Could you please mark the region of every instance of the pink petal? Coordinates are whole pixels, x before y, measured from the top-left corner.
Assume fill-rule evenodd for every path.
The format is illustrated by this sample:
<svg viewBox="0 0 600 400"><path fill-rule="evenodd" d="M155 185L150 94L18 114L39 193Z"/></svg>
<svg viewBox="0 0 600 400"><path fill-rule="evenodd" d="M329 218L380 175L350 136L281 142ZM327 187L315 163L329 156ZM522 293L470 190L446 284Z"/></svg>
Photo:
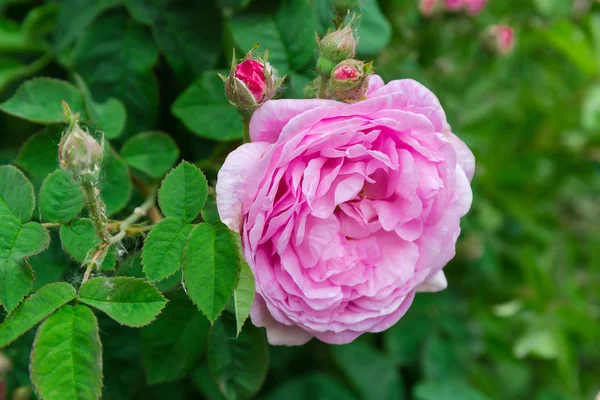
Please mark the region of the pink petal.
<svg viewBox="0 0 600 400"><path fill-rule="evenodd" d="M252 323L258 327L265 327L268 341L272 345L295 346L303 345L312 339L312 335L295 325L288 326L277 322L270 314L261 296L257 294L250 312Z"/></svg>
<svg viewBox="0 0 600 400"><path fill-rule="evenodd" d="M438 292L447 288L448 284L447 280L443 271L440 270L430 278L418 286L416 289L417 292Z"/></svg>
<svg viewBox="0 0 600 400"><path fill-rule="evenodd" d="M451 132L446 132L446 135L449 141L455 149L457 156L457 161L460 166L463 170L470 183L474 175L475 165L475 159L473 154L466 144L457 136Z"/></svg>

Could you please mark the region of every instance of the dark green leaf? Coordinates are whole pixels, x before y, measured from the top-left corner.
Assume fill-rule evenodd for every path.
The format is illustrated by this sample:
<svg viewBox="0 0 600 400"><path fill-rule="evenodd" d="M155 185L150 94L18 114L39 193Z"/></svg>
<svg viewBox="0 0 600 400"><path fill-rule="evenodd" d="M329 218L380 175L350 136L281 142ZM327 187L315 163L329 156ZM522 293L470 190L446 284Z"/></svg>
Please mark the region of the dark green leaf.
<svg viewBox="0 0 600 400"><path fill-rule="evenodd" d="M315 373L298 378L295 378L285 382L265 396L265 400L305 400L309 399L314 400L357 400L357 398L346 386L327 375L319 373Z"/></svg>
<svg viewBox="0 0 600 400"><path fill-rule="evenodd" d="M62 125L49 125L42 131L31 136L27 140L22 146L15 162L20 167L27 171L33 177L41 180L58 168L58 146L64 126Z"/></svg>
<svg viewBox="0 0 600 400"><path fill-rule="evenodd" d="M183 268L185 287L188 294L196 305L208 318L213 323L225 307L234 290L240 269L240 259L236 242L232 232L223 223L219 222L214 225L204 223L198 224L189 235L183 258Z"/></svg>
<svg viewBox="0 0 600 400"><path fill-rule="evenodd" d="M68 252L75 260L81 263L85 260L88 253L93 247L99 244L101 240L97 235L92 223L89 219L77 219L67 225L60 226L60 237L64 250ZM113 245L108 249L108 253L102 264L102 269L107 270L114 269L116 258L116 251Z"/></svg>
<svg viewBox="0 0 600 400"><path fill-rule="evenodd" d="M195 366L205 350L207 336L210 325L208 321L189 300L184 292L180 290L174 296L158 319L148 326L142 329L142 352L147 379L150 384L172 381L185 377L190 370Z"/></svg>
<svg viewBox="0 0 600 400"><path fill-rule="evenodd" d="M414 388L414 396L416 400L454 400L458 399L465 400L488 400L488 397L470 386L466 383L460 380L445 380L422 381Z"/></svg>
<svg viewBox="0 0 600 400"><path fill-rule="evenodd" d="M99 309L121 324L133 327L137 327L146 325L153 321L168 302L154 286L142 279L123 277L108 278L104 277L89 279L81 288L78 299L82 302Z"/></svg>
<svg viewBox="0 0 600 400"><path fill-rule="evenodd" d="M47 400L92 400L100 398L102 382L102 351L96 318L90 309L81 305L76 307L64 306L46 320L38 330L31 354L31 379L38 397Z"/></svg>
<svg viewBox="0 0 600 400"><path fill-rule="evenodd" d="M372 57L382 51L388 44L392 37L392 26L380 9L377 0L365 0L361 10L363 15L358 31L358 35L360 39L358 43L357 50L358 54L368 57Z"/></svg>
<svg viewBox="0 0 600 400"><path fill-rule="evenodd" d="M108 215L112 215L122 210L127 204L131 195L132 185L127 165L116 153L110 146L107 145L103 161L103 173L101 177L101 195L106 205Z"/></svg>
<svg viewBox="0 0 600 400"><path fill-rule="evenodd" d="M429 338L425 344L422 361L423 373L426 378L433 380L438 380L455 377L460 377L462 369L457 350L457 344L436 335Z"/></svg>
<svg viewBox="0 0 600 400"><path fill-rule="evenodd" d="M9 313L16 307L29 292L32 286L33 278L31 270L25 265L24 258L40 252L47 248L49 243L49 236L47 230L39 224L34 222L23 224L18 219L4 214L0 219L0 302Z"/></svg>
<svg viewBox="0 0 600 400"><path fill-rule="evenodd" d="M179 218L185 222L191 222L198 216L206 201L208 188L205 176L198 168L186 161L182 162L165 177L158 193L158 199L160 207L165 216Z"/></svg>
<svg viewBox="0 0 600 400"><path fill-rule="evenodd" d="M134 136L125 142L121 150L121 157L131 166L147 174L153 178L160 178L170 169L171 169L179 156L179 150L173 139L167 134L160 132L145 132Z"/></svg>
<svg viewBox="0 0 600 400"><path fill-rule="evenodd" d="M40 190L40 209L42 218L47 221L67 223L76 217L81 211L84 205L84 197L79 185L73 179L71 173L60 169L47 176Z"/></svg>
<svg viewBox="0 0 600 400"><path fill-rule="evenodd" d="M186 224L179 219L174 217L167 217L154 226L145 241L142 256L145 276L151 281L160 281L174 274L182 265L183 251L187 241L188 236L192 229L193 225Z"/></svg>
<svg viewBox="0 0 600 400"><path fill-rule="evenodd" d="M60 307L76 297L76 290L70 285L63 282L49 284L43 287L26 299L0 326L0 347L4 347L32 328L39 322Z"/></svg>
<svg viewBox="0 0 600 400"><path fill-rule="evenodd" d="M33 185L29 181L22 172L13 166L7 165L0 167L0 216L7 215L15 217L19 219L23 222L28 222L31 218L35 202L35 198Z"/></svg>
<svg viewBox="0 0 600 400"><path fill-rule="evenodd" d="M215 379L223 395L229 400L241 400L248 399L255 395L261 387L266 375L268 364L267 342L263 332L251 324L246 325L240 335L236 338L236 325L232 318L225 317L218 320L211 329L209 338L208 353L209 368L212 375Z"/></svg>
<svg viewBox="0 0 600 400"><path fill-rule="evenodd" d="M241 265L239 277L234 293L234 304L237 330L237 334L239 335L249 314L254 299L255 291L255 284L254 277L250 268L240 254L240 259Z"/></svg>
<svg viewBox="0 0 600 400"><path fill-rule="evenodd" d="M59 237L58 230L50 230L51 238L49 247L44 251L26 259L26 264L28 264L33 272L35 279L32 291L35 291L48 284L59 281L69 266L71 261L62 248Z"/></svg>

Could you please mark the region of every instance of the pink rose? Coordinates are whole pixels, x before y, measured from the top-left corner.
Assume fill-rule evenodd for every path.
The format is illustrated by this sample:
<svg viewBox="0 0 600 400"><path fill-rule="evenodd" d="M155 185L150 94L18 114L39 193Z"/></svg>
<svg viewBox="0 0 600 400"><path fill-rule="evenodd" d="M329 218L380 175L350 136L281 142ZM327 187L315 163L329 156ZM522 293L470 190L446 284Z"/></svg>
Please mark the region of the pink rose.
<svg viewBox="0 0 600 400"><path fill-rule="evenodd" d="M266 84L266 80L264 72L264 65L261 63L253 59L246 59L236 67L235 73L235 77L245 85L258 103L262 101L265 94Z"/></svg>
<svg viewBox="0 0 600 400"><path fill-rule="evenodd" d="M351 104L328 100L271 100L258 109L250 122L251 143L244 144L229 155L218 175L217 202L221 219L233 230L240 232L245 256L256 278L256 298L250 314L254 325L265 326L270 344L300 345L315 337L327 343L341 344L350 342L363 333L383 331L397 322L409 308L416 292L442 290L447 284L442 268L455 255L455 244L460 232L459 220L470 208L472 197L470 185L475 163L472 153L462 141L451 132L441 105L433 93L414 80L396 80L385 85L380 77L372 74L366 100Z"/></svg>
<svg viewBox="0 0 600 400"><path fill-rule="evenodd" d="M490 33L494 39L495 44L494 45L497 51L501 54L507 54L511 52L514 46L514 31L511 26L503 25L494 25L489 28Z"/></svg>
<svg viewBox="0 0 600 400"><path fill-rule="evenodd" d="M468 12L472 14L477 14L481 12L485 6L487 2L487 0L465 0Z"/></svg>
<svg viewBox="0 0 600 400"><path fill-rule="evenodd" d="M444 4L447 9L453 11L457 11L462 9L464 5L466 0L444 0Z"/></svg>

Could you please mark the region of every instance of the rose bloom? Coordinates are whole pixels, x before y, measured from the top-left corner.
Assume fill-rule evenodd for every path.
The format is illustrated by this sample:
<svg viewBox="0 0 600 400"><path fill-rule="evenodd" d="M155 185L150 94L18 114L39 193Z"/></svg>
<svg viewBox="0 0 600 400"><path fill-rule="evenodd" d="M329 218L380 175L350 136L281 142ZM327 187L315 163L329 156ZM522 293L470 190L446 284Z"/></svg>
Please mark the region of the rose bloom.
<svg viewBox="0 0 600 400"><path fill-rule="evenodd" d="M263 99L266 87L266 80L264 72L264 65L256 60L250 59L246 59L236 67L235 76L239 81L243 82L257 102L260 103Z"/></svg>
<svg viewBox="0 0 600 400"><path fill-rule="evenodd" d="M251 143L244 144L229 155L219 173L216 187L218 208L222 221L241 234L244 254L255 276L256 296L251 311L252 323L266 329L270 344L300 345L315 337L327 343L342 344L350 342L365 332L380 332L395 324L409 308L417 292L442 290L447 284L442 268L455 254L455 244L460 232L459 220L470 208L472 197L470 183L474 170L474 157L465 144L451 132L441 105L433 93L414 80L396 80L385 85L380 77L372 75L366 99L352 105L330 100L270 100L257 110L250 121Z"/></svg>

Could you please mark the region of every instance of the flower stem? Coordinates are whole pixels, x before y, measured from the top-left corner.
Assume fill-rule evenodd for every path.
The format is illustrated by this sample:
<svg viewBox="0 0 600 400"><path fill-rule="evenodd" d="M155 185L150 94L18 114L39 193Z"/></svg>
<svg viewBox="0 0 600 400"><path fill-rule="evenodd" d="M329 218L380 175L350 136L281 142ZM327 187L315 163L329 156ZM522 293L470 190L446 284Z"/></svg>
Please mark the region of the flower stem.
<svg viewBox="0 0 600 400"><path fill-rule="evenodd" d="M92 223L98 235L103 243L109 244L110 236L107 226L106 208L105 204L101 198L98 182L86 181L82 181L81 186L84 196L86 207L88 209Z"/></svg>
<svg viewBox="0 0 600 400"><path fill-rule="evenodd" d="M250 135L249 128L250 118L248 117L244 117L243 120L243 138L244 143L248 143L252 140L250 140Z"/></svg>
<svg viewBox="0 0 600 400"><path fill-rule="evenodd" d="M119 231L116 235L112 236L109 240L109 244L113 244L119 242L126 236L131 225L135 224L138 220L144 216L146 216L151 208L154 207L156 195L156 191L154 189L151 193L141 205L135 208L133 213L119 224Z"/></svg>
<svg viewBox="0 0 600 400"><path fill-rule="evenodd" d="M319 81L319 87L318 98L323 99L327 99L329 98L328 87L329 79L325 79L323 76Z"/></svg>

